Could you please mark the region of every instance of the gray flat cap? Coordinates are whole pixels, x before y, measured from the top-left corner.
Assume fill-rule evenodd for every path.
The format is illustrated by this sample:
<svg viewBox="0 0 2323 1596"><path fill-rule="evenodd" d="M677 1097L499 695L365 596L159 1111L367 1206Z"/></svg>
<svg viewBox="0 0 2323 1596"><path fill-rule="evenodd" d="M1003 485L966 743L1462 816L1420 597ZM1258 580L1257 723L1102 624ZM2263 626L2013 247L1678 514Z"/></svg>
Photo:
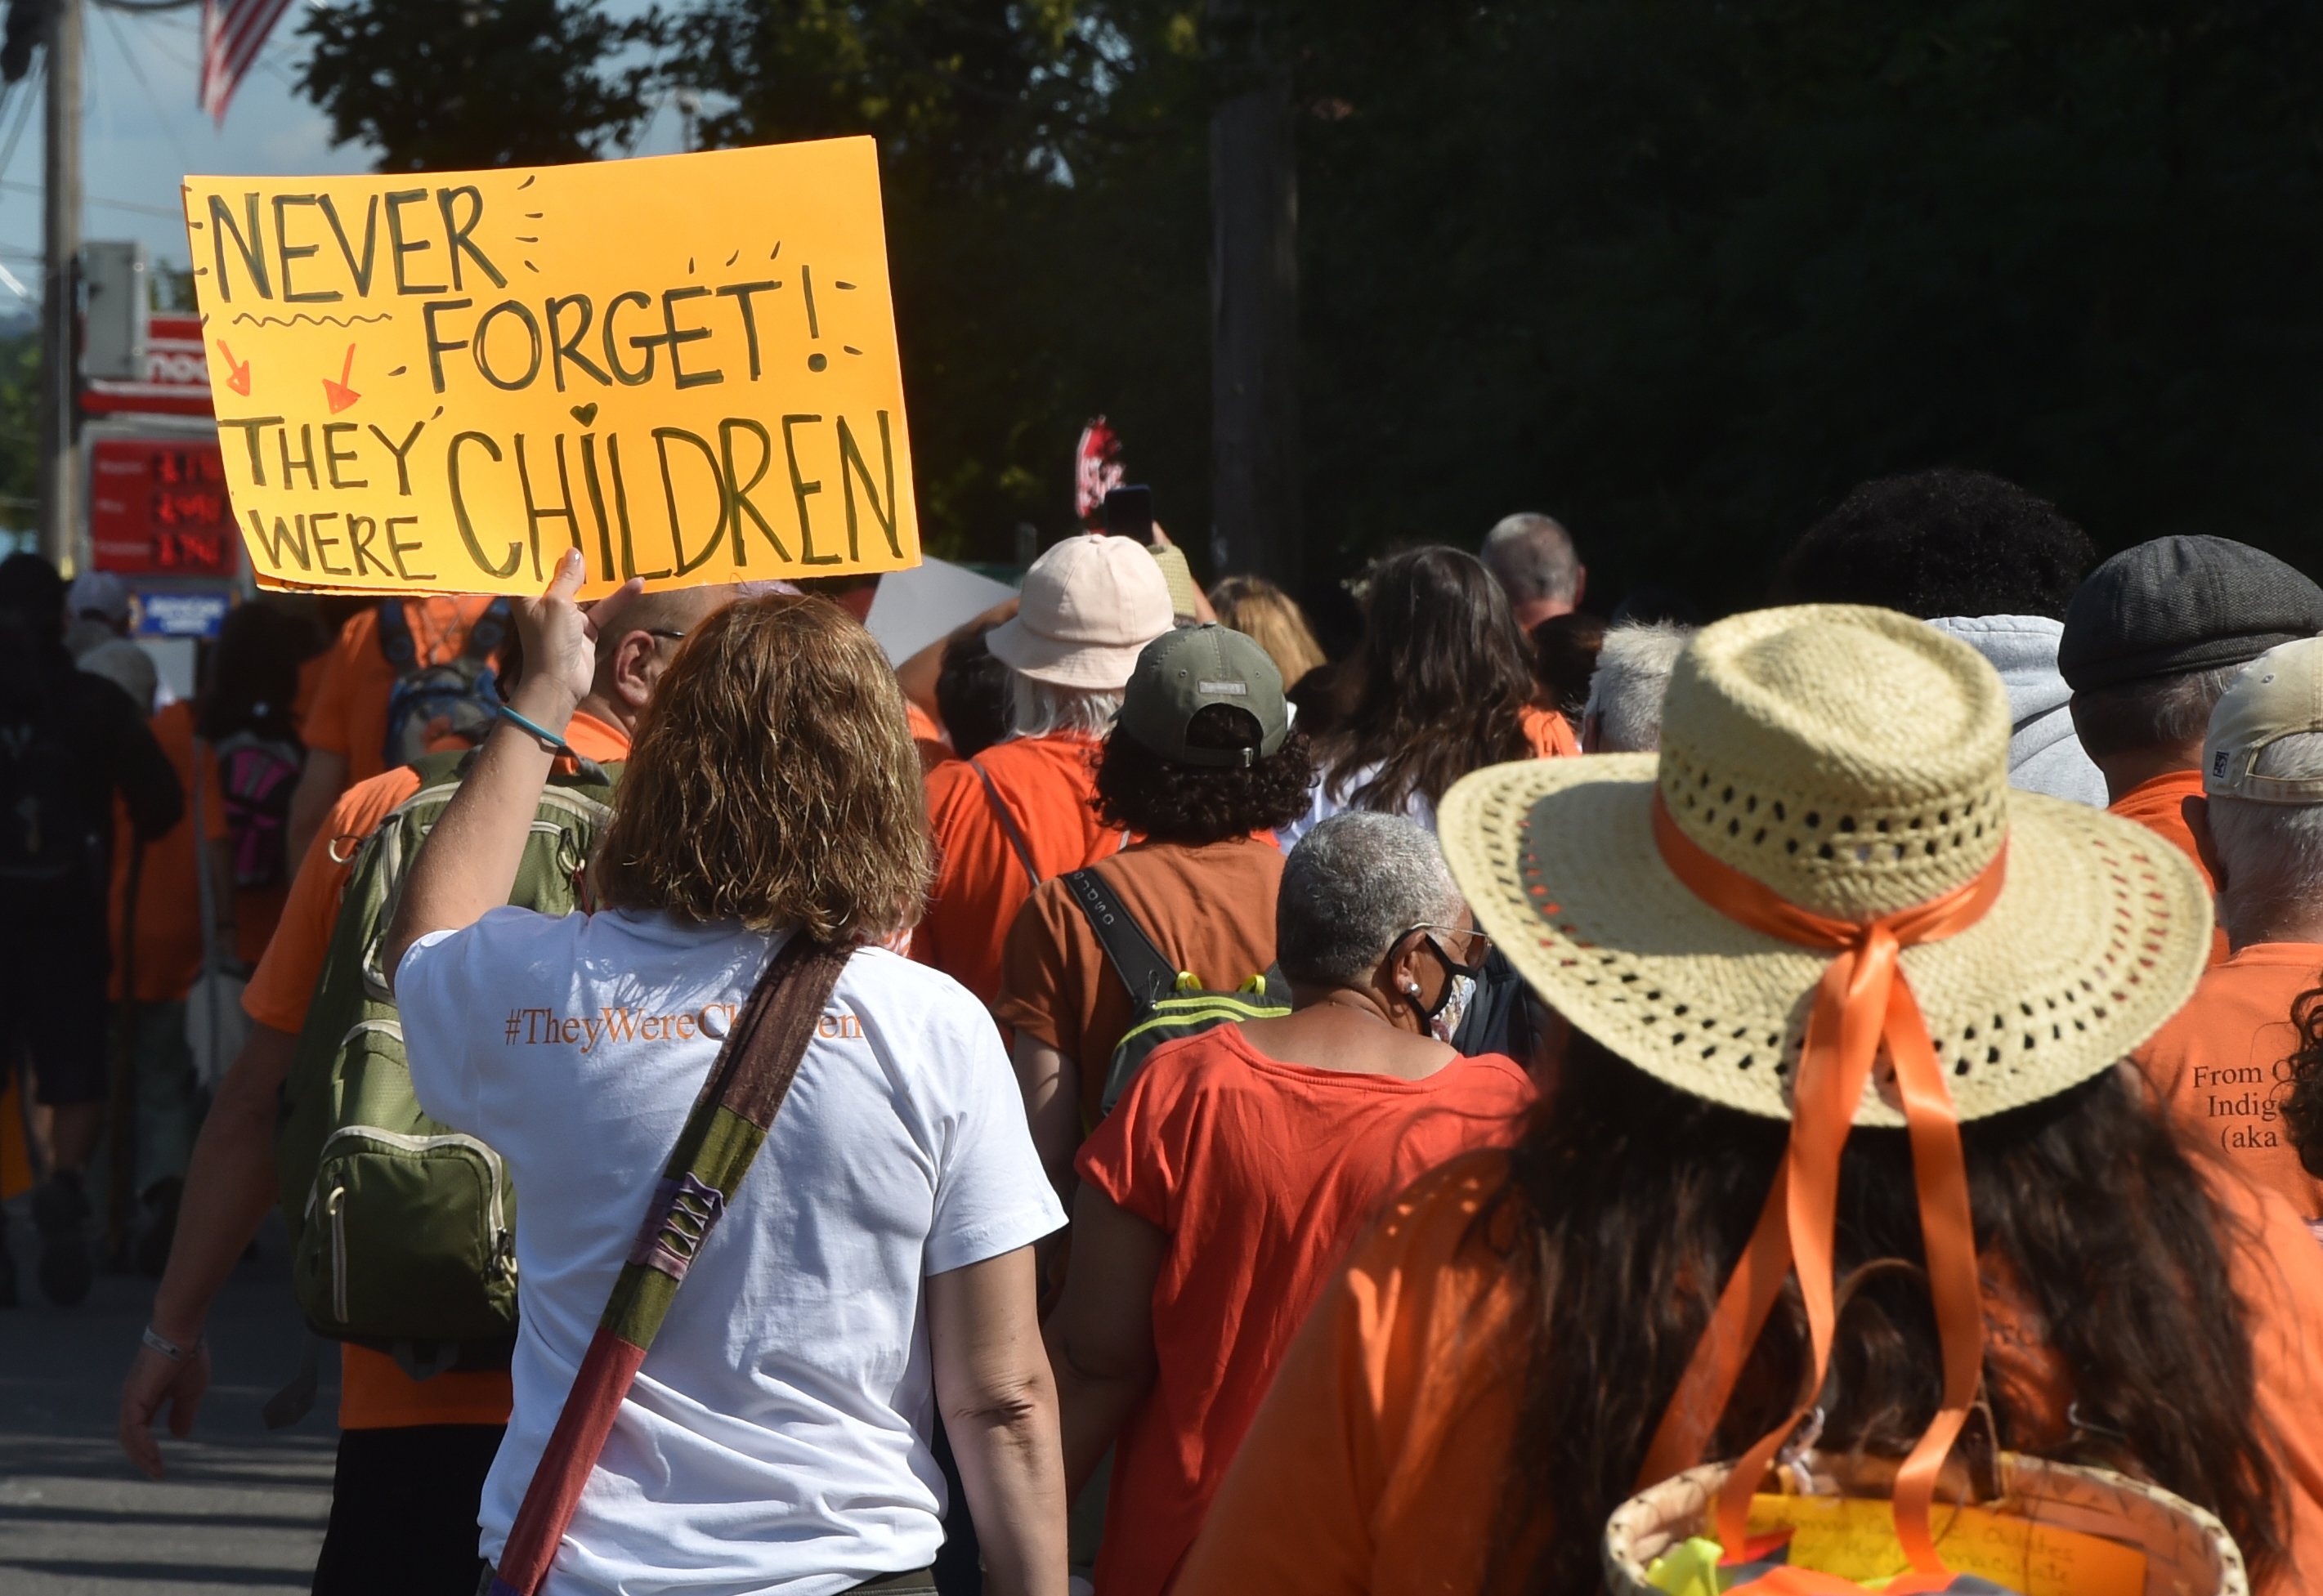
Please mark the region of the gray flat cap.
<svg viewBox="0 0 2323 1596"><path fill-rule="evenodd" d="M2076 692L2248 662L2280 644L2323 633L2323 589L2289 564L2263 551L2223 537L2176 535L2149 542L2114 555L2098 566L2077 591L2065 618L2057 661L2061 675Z"/></svg>

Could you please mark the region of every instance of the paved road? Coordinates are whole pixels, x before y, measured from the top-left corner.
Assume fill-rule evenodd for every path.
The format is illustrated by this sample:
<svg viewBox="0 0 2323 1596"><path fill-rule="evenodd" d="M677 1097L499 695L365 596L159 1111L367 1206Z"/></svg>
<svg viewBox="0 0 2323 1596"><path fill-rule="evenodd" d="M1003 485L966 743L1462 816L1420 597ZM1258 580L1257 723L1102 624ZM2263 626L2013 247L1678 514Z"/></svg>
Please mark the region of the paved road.
<svg viewBox="0 0 2323 1596"><path fill-rule="evenodd" d="M23 1276L23 1307L0 1314L0 1591L10 1596L209 1596L219 1593L307 1590L327 1510L336 1410L335 1359L325 1358L326 1382L315 1412L289 1431L266 1432L258 1407L295 1369L302 1341L285 1285L287 1251L277 1223L261 1238L259 1260L241 1264L209 1321L216 1374L191 1442L162 1441L170 1474L156 1484L134 1472L113 1438L119 1381L149 1309L152 1282L134 1277L101 1277L88 1301L69 1311L47 1306L32 1279L35 1244L23 1203L12 1204L8 1239Z"/></svg>

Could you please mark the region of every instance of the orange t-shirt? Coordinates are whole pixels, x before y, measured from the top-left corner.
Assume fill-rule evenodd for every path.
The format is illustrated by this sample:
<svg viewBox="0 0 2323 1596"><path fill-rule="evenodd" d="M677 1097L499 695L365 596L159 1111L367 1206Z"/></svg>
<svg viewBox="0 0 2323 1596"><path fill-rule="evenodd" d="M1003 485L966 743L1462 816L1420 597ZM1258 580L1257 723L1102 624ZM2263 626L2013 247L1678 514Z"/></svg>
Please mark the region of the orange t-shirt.
<svg viewBox="0 0 2323 1596"><path fill-rule="evenodd" d="M1267 1058L1231 1023L1161 1047L1078 1155L1079 1175L1117 1206L1166 1232L1170 1242L1152 1294L1155 1380L1119 1435L1096 1584L1109 1596L1161 1596L1192 1540L1290 1343L1351 1242L1386 1198L1431 1167L1480 1147L1509 1145L1535 1089L1515 1061L1497 1055L1455 1059L1423 1080L1318 1069Z"/></svg>
<svg viewBox="0 0 2323 1596"><path fill-rule="evenodd" d="M1285 858L1271 841L1237 837L1199 847L1157 841L1143 842L1101 861L1095 868L1126 912L1179 970L1193 973L1206 987L1230 991L1274 963L1275 902ZM1006 933L999 997L992 1008L1001 1023L1055 1048L1079 1064L1083 1120L1094 1124L1113 1051L1131 1021L1133 1002L1083 910L1062 881L1051 878L1031 894Z"/></svg>
<svg viewBox="0 0 2323 1596"><path fill-rule="evenodd" d="M2172 772L2140 784L2109 806L2108 812L2144 826L2170 840L2192 862L2213 894L2217 888L2208 866L2201 858L2183 812L2185 799L2203 796L2202 776L2199 769ZM2215 968L2227 959L2230 950L2223 927L2214 927L2210 966Z"/></svg>
<svg viewBox="0 0 2323 1596"><path fill-rule="evenodd" d="M378 614L374 607L349 619L326 657L326 670L300 733L308 748L345 757L349 786L383 772L388 707L399 674L384 656L378 635ZM491 595L447 595L402 600L420 666L442 664L456 658L466 647L469 628L493 601Z"/></svg>
<svg viewBox="0 0 2323 1596"><path fill-rule="evenodd" d="M923 771L957 757L942 725L935 717L907 698L905 702L908 725L921 759Z"/></svg>
<svg viewBox="0 0 2323 1596"><path fill-rule="evenodd" d="M1561 713L1536 705L1526 705L1520 713L1525 731L1533 743L1535 757L1542 758L1579 756L1582 751L1571 725Z"/></svg>
<svg viewBox="0 0 2323 1596"><path fill-rule="evenodd" d="M1503 1261L1470 1236L1470 1223L1503 1180L1505 1160L1480 1152L1438 1169L1395 1199L1325 1291L1292 1344L1173 1589L1177 1596L1464 1596L1483 1589L1486 1555L1495 1541L1506 1455L1528 1370L1518 1299ZM2277 1435L2290 1567L2262 1596L2323 1590L2323 1443L2313 1417L2323 1410L2323 1353L2311 1327L2323 1321L2323 1251L2282 1200L2224 1172L2215 1184L2236 1289L2249 1310L2259 1416Z"/></svg>
<svg viewBox="0 0 2323 1596"><path fill-rule="evenodd" d="M197 851L194 834L193 804L189 800L180 821L168 834L143 846L134 918L135 999L143 1002L168 1002L185 998L201 972L203 944ZM107 995L115 1002L123 998L123 934L129 902L127 881L135 839L125 805L116 798L111 889L108 896L113 967ZM180 701L156 711L148 724L186 793L192 793L196 766L195 719L192 705ZM216 841L229 835L215 758L204 749L200 773L205 836ZM219 891L233 891L230 880L214 884Z"/></svg>
<svg viewBox="0 0 2323 1596"><path fill-rule="evenodd" d="M331 660L335 651L327 647L300 663L298 669L298 687L289 714L293 728L300 731L302 739L308 715L317 699Z"/></svg>
<svg viewBox="0 0 2323 1596"><path fill-rule="evenodd" d="M280 881L265 886L235 888L236 903L237 959L244 965L254 967L262 958L288 902L289 882Z"/></svg>
<svg viewBox="0 0 2323 1596"><path fill-rule="evenodd" d="M2260 943L2238 949L2223 964L2207 971L2190 1001L2134 1056L2157 1094L2206 1145L2213 1146L2257 1184L2281 1195L2309 1222L2323 1222L2323 1182L2304 1171L2279 1114L2290 1089L2290 1059L2301 1040L2291 1014L2299 995L2323 986L2323 943Z"/></svg>
<svg viewBox="0 0 2323 1596"><path fill-rule="evenodd" d="M972 761L950 759L926 772L925 779L932 834L939 861L926 913L914 929L911 957L949 973L988 1007L1001 987L1003 942L1033 885L977 772L979 766L988 775L1029 848L1042 881L1080 867L1118 850L1122 833L1099 823L1092 807L1098 743L1089 738L1063 735L1011 740L986 749Z"/></svg>
<svg viewBox="0 0 2323 1596"><path fill-rule="evenodd" d="M276 934L243 994L243 1007L259 1023L296 1035L302 1028L328 951L353 858L353 843L370 834L389 812L420 789L418 773L406 765L350 787L335 804L298 870ZM340 1426L346 1430L444 1424L505 1425L513 1406L510 1376L502 1371L454 1372L415 1382L386 1354L343 1343ZM577 712L567 726L565 738L576 753L597 761L626 759L629 740L619 728Z"/></svg>

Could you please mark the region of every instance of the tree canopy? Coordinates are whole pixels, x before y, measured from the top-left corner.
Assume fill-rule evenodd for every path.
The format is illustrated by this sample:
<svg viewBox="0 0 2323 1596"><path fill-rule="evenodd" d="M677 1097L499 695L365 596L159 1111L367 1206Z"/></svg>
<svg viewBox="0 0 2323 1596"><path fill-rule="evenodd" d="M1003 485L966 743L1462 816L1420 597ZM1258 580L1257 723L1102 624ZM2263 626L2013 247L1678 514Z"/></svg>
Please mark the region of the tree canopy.
<svg viewBox="0 0 2323 1596"><path fill-rule="evenodd" d="M2100 8L1999 0L1777 0L1746 7L1676 0L1341 0L1272 7L1272 47L1293 64L1299 142L1308 565L1327 572L1401 540L1474 541L1510 509L1544 509L1574 527L1604 601L1644 581L1681 583L1713 607L1755 602L1781 550L1856 481L1939 463L1989 468L2052 498L2108 549L2172 531L2217 531L2318 564L2310 507L2323 495L2315 362L2323 318L2310 287L2323 250L2323 14L2282 0L2133 0ZM616 151L662 91L701 95L700 139L717 144L865 133L878 138L924 531L938 552L1003 557L1022 519L1054 537L1070 522L1070 440L1088 415L1109 414L1162 519L1201 560L1208 512L1208 110L1235 83L1192 0L696 0L622 24L580 0L357 0L308 17L317 52L306 84L341 136L376 140L390 169L586 158Z"/></svg>

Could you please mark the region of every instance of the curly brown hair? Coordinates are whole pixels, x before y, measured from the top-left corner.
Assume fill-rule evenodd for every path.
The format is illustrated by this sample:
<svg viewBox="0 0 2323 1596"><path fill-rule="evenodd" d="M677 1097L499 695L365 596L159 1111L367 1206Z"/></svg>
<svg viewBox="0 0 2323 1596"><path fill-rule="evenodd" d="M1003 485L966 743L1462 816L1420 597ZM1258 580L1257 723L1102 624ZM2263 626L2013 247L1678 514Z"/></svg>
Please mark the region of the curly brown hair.
<svg viewBox="0 0 2323 1596"><path fill-rule="evenodd" d="M609 826L592 869L600 901L608 906L657 911L696 922L737 921L760 930L796 922L817 940L876 939L917 920L932 871L920 766L897 680L871 635L832 602L819 597L785 594L737 602L702 623L682 643L641 720Z"/></svg>
<svg viewBox="0 0 2323 1596"><path fill-rule="evenodd" d="M1274 755L1259 757L1249 766L1209 766L1171 761L1116 727L1103 745L1097 771L1095 807L1101 821L1156 839L1197 846L1286 824L1308 810L1315 773L1307 739L1294 731ZM1187 726L1187 742L1191 747L1255 750L1261 743L1256 718L1231 704L1210 704L1197 711Z"/></svg>
<svg viewBox="0 0 2323 1596"><path fill-rule="evenodd" d="M2281 1111L2302 1167L2311 1175L2323 1179L2323 986L2301 993L2294 1001L2291 1018L2300 1036L2300 1045L2285 1062L2291 1072L2291 1089Z"/></svg>

